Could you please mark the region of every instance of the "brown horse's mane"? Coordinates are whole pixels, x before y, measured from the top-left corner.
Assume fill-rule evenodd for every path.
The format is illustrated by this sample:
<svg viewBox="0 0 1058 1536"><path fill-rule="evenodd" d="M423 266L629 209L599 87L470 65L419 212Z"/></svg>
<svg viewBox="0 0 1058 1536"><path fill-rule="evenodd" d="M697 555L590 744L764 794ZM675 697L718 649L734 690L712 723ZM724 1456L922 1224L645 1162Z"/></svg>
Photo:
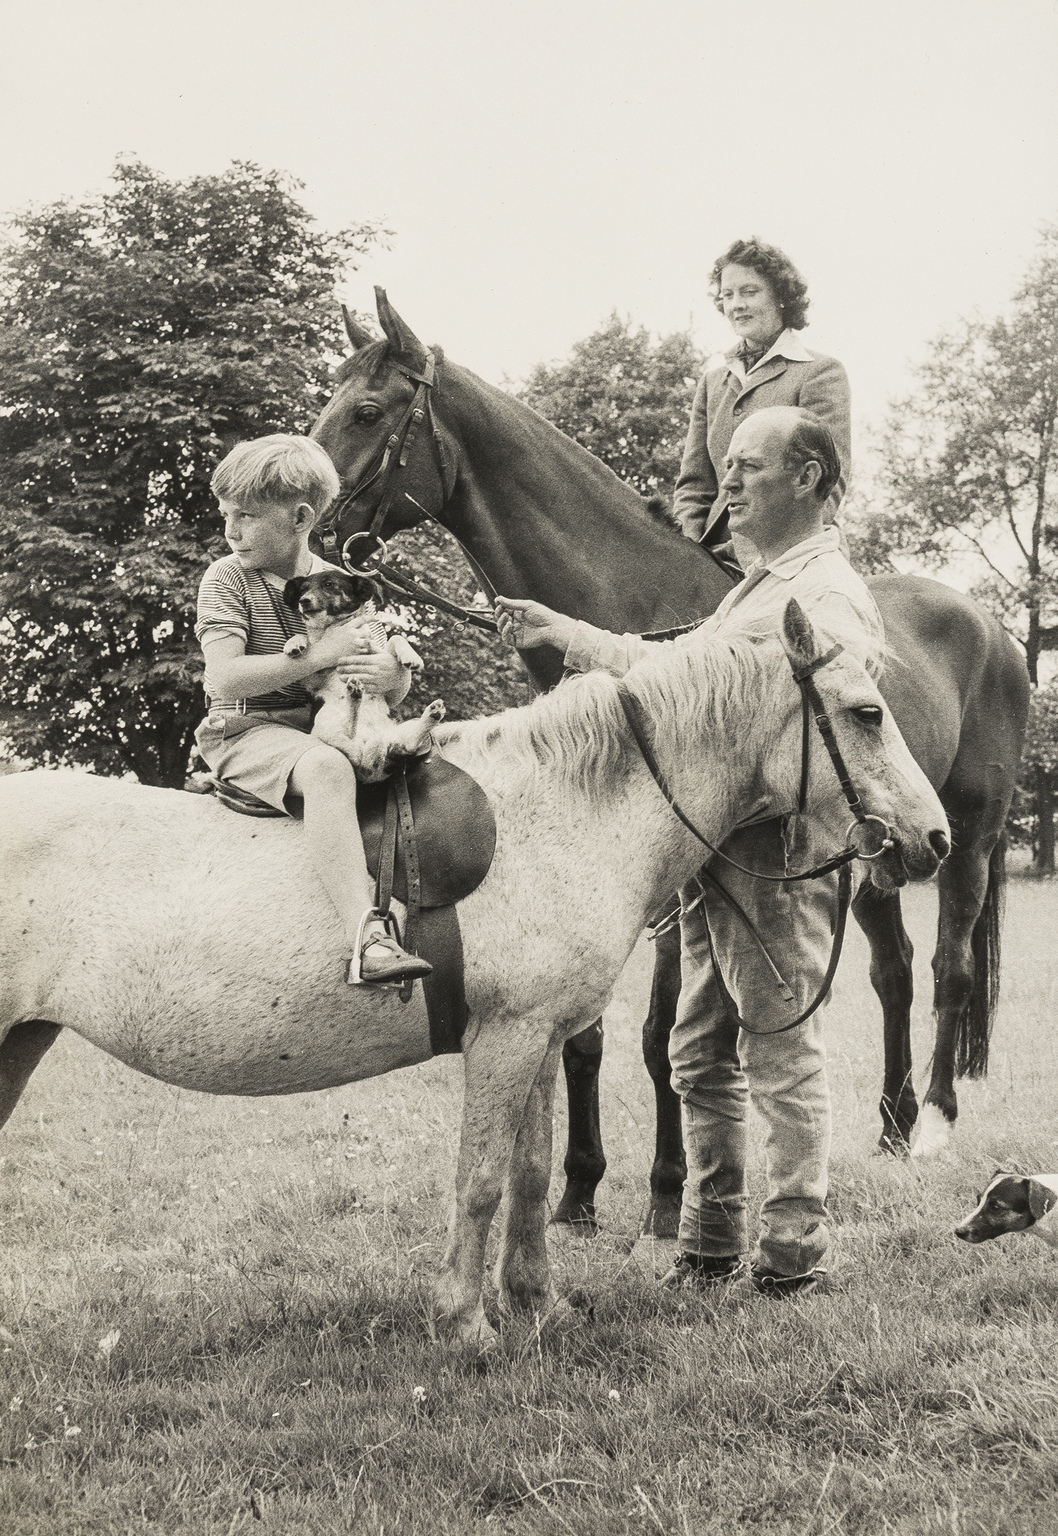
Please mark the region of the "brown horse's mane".
<svg viewBox="0 0 1058 1536"><path fill-rule="evenodd" d="M394 357L394 348L389 340L383 337L360 348L340 363L335 371L335 388L340 387L356 372L373 384L384 368ZM648 496L639 498L644 514L661 526L676 530L679 526L665 497L656 492ZM430 349L438 363L444 360L443 348L433 344ZM516 401L519 397L512 392L505 390Z"/></svg>

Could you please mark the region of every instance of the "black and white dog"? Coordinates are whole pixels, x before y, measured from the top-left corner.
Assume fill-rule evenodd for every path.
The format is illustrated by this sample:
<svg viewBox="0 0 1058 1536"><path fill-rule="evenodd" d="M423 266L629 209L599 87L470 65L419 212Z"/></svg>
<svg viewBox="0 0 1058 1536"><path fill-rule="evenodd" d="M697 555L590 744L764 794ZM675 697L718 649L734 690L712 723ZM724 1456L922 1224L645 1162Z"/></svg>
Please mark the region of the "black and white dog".
<svg viewBox="0 0 1058 1536"><path fill-rule="evenodd" d="M999 1170L993 1175L978 1204L954 1229L957 1237L970 1243L981 1243L1009 1233L1026 1232L1039 1238L1052 1247L1058 1247L1058 1213L1052 1214L1058 1203L1058 1174L1037 1174L1026 1176Z"/></svg>
<svg viewBox="0 0 1058 1536"><path fill-rule="evenodd" d="M443 700L432 701L419 718L400 723L393 720L383 697L364 695L343 683L333 668L306 677L304 686L322 703L312 725L312 734L343 752L352 762L359 778L374 783L386 777L391 756L416 756L429 749L431 729L445 716ZM302 613L308 636L294 635L283 648L288 655L299 656L326 630L338 624L349 628L349 653L378 653L387 648L410 671L421 671L423 662L402 634L389 634L379 610L382 592L372 580L335 569L289 580L284 589L284 603Z"/></svg>

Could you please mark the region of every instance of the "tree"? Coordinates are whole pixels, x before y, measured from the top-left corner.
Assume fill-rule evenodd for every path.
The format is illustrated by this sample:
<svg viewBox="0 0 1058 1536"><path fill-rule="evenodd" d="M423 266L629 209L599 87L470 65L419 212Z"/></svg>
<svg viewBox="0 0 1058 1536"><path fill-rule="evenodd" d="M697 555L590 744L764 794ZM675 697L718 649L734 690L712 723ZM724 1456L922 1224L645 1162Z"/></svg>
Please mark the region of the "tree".
<svg viewBox="0 0 1058 1536"><path fill-rule="evenodd" d="M417 714L434 697L443 697L449 719L467 719L528 703L534 695L521 659L494 635L471 626L463 627L451 618L416 601L401 606L391 594L393 608L408 616L411 638L424 659L424 673L417 675L401 714ZM466 608L485 602L474 576L455 540L436 524L429 523L404 533L390 548L390 559L426 586Z"/></svg>
<svg viewBox="0 0 1058 1536"><path fill-rule="evenodd" d="M659 495L670 501L679 469L695 386L704 362L687 332L676 332L653 343L647 330L613 313L604 326L574 346L568 362L536 366L518 396L599 458L643 495Z"/></svg>
<svg viewBox="0 0 1058 1536"><path fill-rule="evenodd" d="M1055 428L1058 417L1058 226L1044 228L1038 251L1005 316L964 321L932 342L926 362L917 370L920 388L892 408L883 435L880 478L883 502L854 518L851 536L854 551L870 569L884 562L883 551L938 570L956 564L969 573L972 591L1023 645L1032 684L1039 684L1041 655L1058 647L1058 471L1055 460ZM1054 873L1054 773L1045 752L1033 761L1038 872Z"/></svg>
<svg viewBox="0 0 1058 1536"><path fill-rule="evenodd" d="M34 762L83 764L103 773L133 772L145 783L182 785L196 721L202 713L201 660L193 636L196 587L207 561L225 552L208 480L217 461L236 441L274 431L307 431L329 390L327 357L341 350L335 280L383 232L368 224L325 235L294 196L298 185L280 173L236 163L222 174L172 182L136 161L118 161L109 190L83 203L59 202L20 215L0 261L0 727L16 753Z"/></svg>

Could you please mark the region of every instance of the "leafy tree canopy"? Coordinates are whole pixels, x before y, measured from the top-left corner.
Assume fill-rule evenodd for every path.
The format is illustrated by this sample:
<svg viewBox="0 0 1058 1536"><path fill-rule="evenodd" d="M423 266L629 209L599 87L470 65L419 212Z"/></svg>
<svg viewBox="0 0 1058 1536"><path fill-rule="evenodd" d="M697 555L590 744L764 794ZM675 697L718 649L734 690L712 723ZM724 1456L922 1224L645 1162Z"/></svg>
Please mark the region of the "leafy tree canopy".
<svg viewBox="0 0 1058 1536"><path fill-rule="evenodd" d="M195 595L204 564L224 551L208 481L215 463L234 442L274 431L307 431L328 392L327 356L341 349L333 287L345 268L386 232L368 224L325 235L297 200L298 184L281 174L238 162L222 174L172 182L136 161L118 162L108 191L82 203L64 201L26 212L14 221L0 262L0 720L17 754L32 761L79 763L103 772L134 771L144 783L182 784L201 699L201 663L193 637Z"/></svg>
<svg viewBox="0 0 1058 1536"><path fill-rule="evenodd" d="M686 332L676 332L653 343L646 328L634 326L614 312L601 328L574 346L567 362L536 366L518 396L581 444L644 495L659 495L671 499L682 455L695 386L705 361Z"/></svg>
<svg viewBox="0 0 1058 1536"><path fill-rule="evenodd" d="M851 531L854 549L871 568L883 563L882 550L940 570L956 562L974 574L973 592L1023 642L1034 682L1041 652L1058 646L1058 469L1055 457L1055 427L1058 414L1058 227L1049 227L1007 314L991 320L969 319L936 338L918 372L919 388L891 409L882 440L880 499L863 505Z"/></svg>
<svg viewBox="0 0 1058 1536"><path fill-rule="evenodd" d="M1058 418L1058 227L1045 227L1033 260L1005 315L963 321L935 339L919 372L919 388L892 408L884 431L881 461L881 502L861 497L850 521L850 543L860 568L883 569L894 554L935 569L956 568L971 575L971 591L1024 646L1030 679L1039 684L1041 655L1058 647L1058 466L1055 455L1055 431ZM1053 686L1043 686L1034 693L1019 797L1012 814L1012 831L1031 835L1039 873L1055 872L1054 791L1058 760L1058 699Z"/></svg>

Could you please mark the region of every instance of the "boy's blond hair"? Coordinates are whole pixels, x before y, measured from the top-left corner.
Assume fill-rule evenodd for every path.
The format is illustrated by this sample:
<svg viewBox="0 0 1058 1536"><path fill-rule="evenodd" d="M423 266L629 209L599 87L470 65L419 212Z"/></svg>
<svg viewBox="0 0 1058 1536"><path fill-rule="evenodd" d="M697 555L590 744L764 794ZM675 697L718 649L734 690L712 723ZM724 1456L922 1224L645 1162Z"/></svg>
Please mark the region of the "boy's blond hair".
<svg viewBox="0 0 1058 1536"><path fill-rule="evenodd" d="M319 519L340 492L340 480L331 460L319 444L306 437L287 434L272 434L255 440L240 443L230 451L217 467L211 479L211 489L219 500L255 503L280 503L302 500L310 505Z"/></svg>

